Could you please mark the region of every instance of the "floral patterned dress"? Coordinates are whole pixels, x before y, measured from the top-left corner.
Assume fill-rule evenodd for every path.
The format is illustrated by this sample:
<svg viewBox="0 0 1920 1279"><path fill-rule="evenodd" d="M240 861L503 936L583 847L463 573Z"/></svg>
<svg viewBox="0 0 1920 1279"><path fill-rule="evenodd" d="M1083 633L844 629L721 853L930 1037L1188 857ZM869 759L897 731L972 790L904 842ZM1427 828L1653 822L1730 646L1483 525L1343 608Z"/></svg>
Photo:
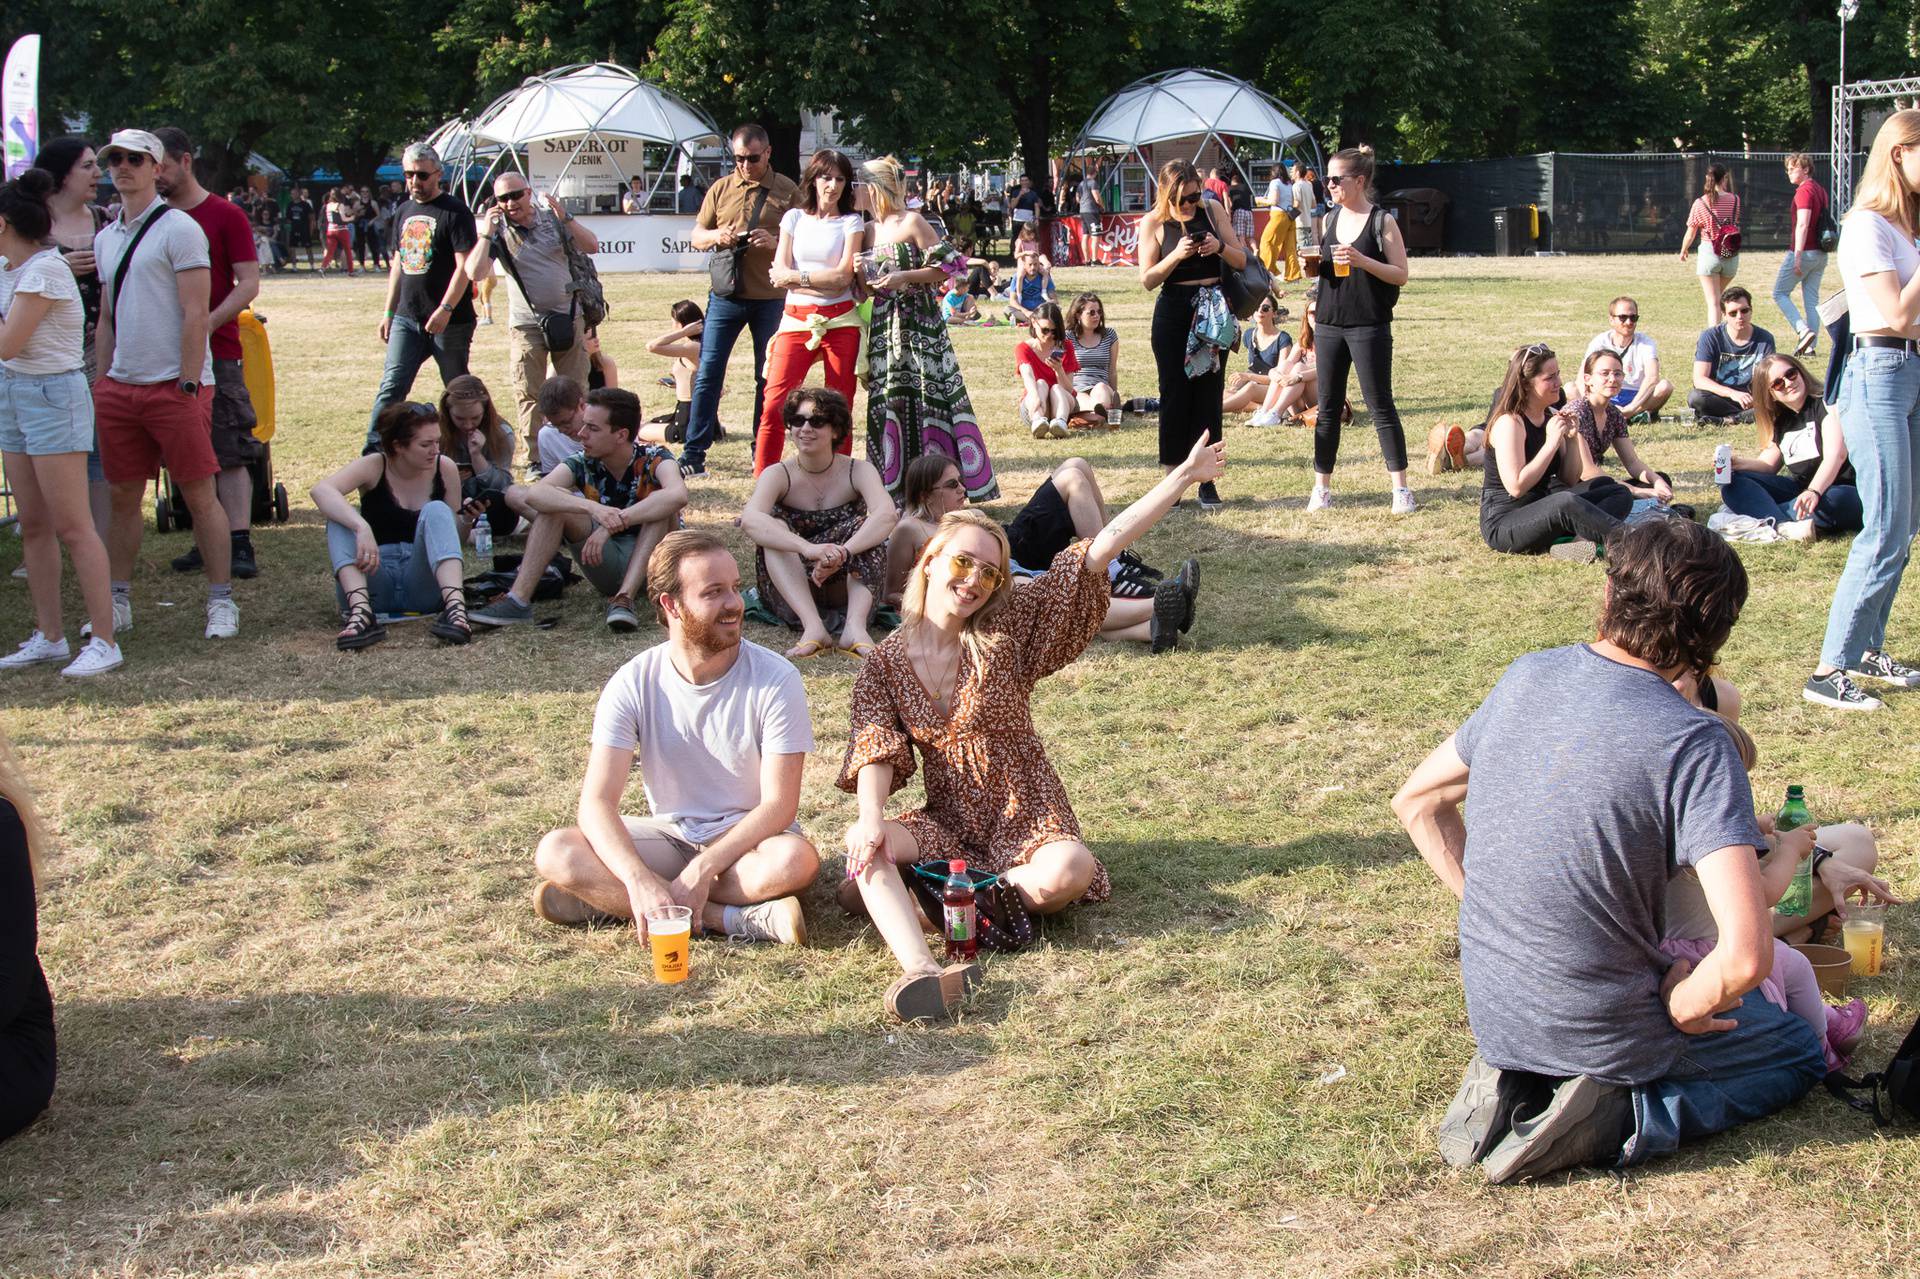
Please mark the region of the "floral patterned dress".
<svg viewBox="0 0 1920 1279"><path fill-rule="evenodd" d="M935 287L917 284L899 292L874 294L869 336L868 407L868 455L891 495L900 500L906 467L925 452L940 453L956 460L968 498L983 502L1000 496L993 468L958 365ZM965 260L945 241L924 253L909 241L876 246L873 257L889 271L910 271L937 264L950 274L965 274Z"/></svg>
<svg viewBox="0 0 1920 1279"><path fill-rule="evenodd" d="M844 544L859 530L869 514L865 500L857 496L848 504L817 510L803 510L775 502L772 513L797 536L814 544ZM816 606L825 610L825 595L835 582L846 581L849 573L856 575L872 594L876 605L886 592L886 543L855 554L824 582L811 587ZM800 629L802 624L797 613L777 588L767 569L765 548L756 548L756 585L761 603L790 629Z"/></svg>
<svg viewBox="0 0 1920 1279"><path fill-rule="evenodd" d="M965 858L970 866L998 874L1027 861L1040 846L1082 836L1062 783L1050 765L1031 718L1030 697L1036 682L1076 660L1099 631L1110 601L1106 575L1085 570L1088 542L1080 540L1058 554L1045 574L1015 587L1013 601L985 627L990 649L984 665L977 665L963 645L950 715L943 715L912 668L903 631L895 631L862 663L853 690L850 741L837 785L857 794L859 772L870 763L893 765L892 791L901 790L916 769L915 746L925 767L926 806L895 817L915 838L922 858ZM1083 901L1104 901L1112 891L1107 869L1100 863Z"/></svg>

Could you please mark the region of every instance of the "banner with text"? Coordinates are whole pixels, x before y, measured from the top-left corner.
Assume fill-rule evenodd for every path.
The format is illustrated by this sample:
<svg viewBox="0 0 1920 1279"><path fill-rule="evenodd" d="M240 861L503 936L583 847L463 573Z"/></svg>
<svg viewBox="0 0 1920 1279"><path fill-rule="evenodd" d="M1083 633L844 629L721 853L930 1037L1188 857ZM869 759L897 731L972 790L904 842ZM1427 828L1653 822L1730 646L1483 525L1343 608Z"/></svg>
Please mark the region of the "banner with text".
<svg viewBox="0 0 1920 1279"><path fill-rule="evenodd" d="M601 250L592 257L601 272L667 271L707 272L708 253L692 248L691 237L696 219L691 216L663 215L624 216L614 215L585 215L579 220L599 238Z"/></svg>
<svg viewBox="0 0 1920 1279"><path fill-rule="evenodd" d="M10 181L31 166L38 153L37 105L40 38L38 34L20 36L11 47L0 75L0 127L4 128L4 177Z"/></svg>
<svg viewBox="0 0 1920 1279"><path fill-rule="evenodd" d="M527 145L530 184L564 197L593 199L604 196L617 196L627 184L622 174L633 175L642 173L642 142L632 139L563 138L542 140Z"/></svg>

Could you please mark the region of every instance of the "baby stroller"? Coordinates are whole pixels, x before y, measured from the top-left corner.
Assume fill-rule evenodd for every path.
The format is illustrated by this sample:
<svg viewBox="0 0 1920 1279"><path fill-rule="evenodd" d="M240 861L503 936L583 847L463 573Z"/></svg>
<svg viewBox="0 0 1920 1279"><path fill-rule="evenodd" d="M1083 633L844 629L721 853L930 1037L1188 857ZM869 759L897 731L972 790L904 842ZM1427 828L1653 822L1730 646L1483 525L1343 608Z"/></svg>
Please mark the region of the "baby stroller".
<svg viewBox="0 0 1920 1279"><path fill-rule="evenodd" d="M252 481L252 521L256 524L287 521L290 513L287 490L274 479L271 442L275 429L275 389L271 350L262 320L250 309L243 311L237 319L242 347L244 377L257 420L253 433L262 444L260 457L248 466ZM155 505L155 527L159 533L192 528L191 514L168 473L163 471L157 486Z"/></svg>

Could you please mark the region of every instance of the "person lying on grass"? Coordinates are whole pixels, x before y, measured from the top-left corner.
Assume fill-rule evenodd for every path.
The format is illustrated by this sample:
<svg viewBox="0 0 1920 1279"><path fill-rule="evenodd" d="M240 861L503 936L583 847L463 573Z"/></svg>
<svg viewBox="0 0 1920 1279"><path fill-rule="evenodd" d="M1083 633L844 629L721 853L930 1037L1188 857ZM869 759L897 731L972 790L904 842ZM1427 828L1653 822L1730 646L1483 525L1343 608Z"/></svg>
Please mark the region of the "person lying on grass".
<svg viewBox="0 0 1920 1279"><path fill-rule="evenodd" d="M1077 541L1057 555L1046 573L1017 588L1012 581L1007 534L985 514L964 509L944 515L910 571L902 604L903 624L864 661L854 684L850 739L837 785L858 795L858 818L846 835L848 877L905 974L886 993L887 1010L904 1021L948 1017L980 974L974 964L940 965L929 951L922 920L901 875L923 859L965 858L971 869L996 874L1033 914L1052 914L1077 901L1103 901L1111 892L1107 872L1083 841L1077 820L1031 720L1030 698L1036 682L1075 660L1094 637L1109 607L1107 564L1174 507L1189 486L1216 479L1224 470L1224 447L1201 438L1188 457L1090 540ZM914 773L916 746L925 768L925 806L889 819L886 802Z"/></svg>
<svg viewBox="0 0 1920 1279"><path fill-rule="evenodd" d="M1168 579L1128 549L1115 556L1109 567L1111 601L1099 633L1105 638L1150 643L1155 654L1175 648L1179 634L1191 630L1199 580L1197 560L1188 559L1174 578ZM1090 463L1076 456L1062 461L1006 528L1014 569L1031 571L1034 566L1047 565L1076 538L1093 538L1107 525L1107 507ZM943 517L966 506L967 501L956 462L931 453L910 463L904 481L904 509L887 546L887 603L897 608L914 565Z"/></svg>
<svg viewBox="0 0 1920 1279"><path fill-rule="evenodd" d="M402 402L385 407L375 420L376 448L316 483L310 491L315 505L327 520L326 537L344 626L334 641L343 652L369 647L387 638L381 615L440 611L429 630L446 643L466 644L471 638L462 583L462 546L455 505L460 502L460 481L454 462L441 451L441 422L434 406ZM484 505L474 500L460 514L479 519ZM351 491L359 494L358 510L344 496Z"/></svg>
<svg viewBox="0 0 1920 1279"><path fill-rule="evenodd" d="M860 661L874 648L868 628L885 584L886 542L898 516L878 471L869 461L836 452L853 431L849 404L838 392L826 387L800 387L789 393L781 413L792 445L787 458L761 472L740 519L740 527L756 543L756 579L761 602L789 627L801 631L800 641L785 653L793 661L805 660L837 647L822 615L828 608L845 612L837 648Z"/></svg>
<svg viewBox="0 0 1920 1279"><path fill-rule="evenodd" d="M702 530L677 530L664 536L647 562L647 589L669 638L628 661L608 681L598 702L576 826L550 831L537 846L534 909L538 917L561 926L630 919L644 944L648 909L677 905L691 908L694 930L804 945L807 928L797 895L818 875L819 856L796 822L802 774L813 739L803 683L796 669L777 654L740 638L744 610L737 564L720 539ZM637 763L650 816L622 817L621 802Z"/></svg>
<svg viewBox="0 0 1920 1279"><path fill-rule="evenodd" d="M675 458L662 448L637 442L642 407L636 394L617 387L589 391L580 429L581 452L566 458L536 484L518 489L535 520L510 592L473 614L473 623L493 627L532 621L533 591L563 540L594 587L609 601L605 624L619 634L639 629L633 602L652 550L677 523L689 498Z"/></svg>

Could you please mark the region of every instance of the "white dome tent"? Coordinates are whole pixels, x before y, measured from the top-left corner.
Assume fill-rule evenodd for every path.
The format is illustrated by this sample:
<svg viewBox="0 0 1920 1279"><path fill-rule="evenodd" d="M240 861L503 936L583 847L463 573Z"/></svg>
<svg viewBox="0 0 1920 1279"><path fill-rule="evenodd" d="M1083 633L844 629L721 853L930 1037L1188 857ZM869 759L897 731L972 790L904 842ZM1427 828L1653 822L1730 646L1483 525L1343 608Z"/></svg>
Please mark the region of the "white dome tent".
<svg viewBox="0 0 1920 1279"><path fill-rule="evenodd" d="M508 163L537 179L552 181L558 194L585 205L596 195L607 204L609 191L624 190L630 177L648 178L647 147L654 148L659 161L652 167L649 200L660 194L662 184L691 163L699 148L719 145L723 136L707 114L665 88L642 79L634 70L612 63L574 64L537 74L495 100L469 122L451 120L436 133L452 150L442 158L450 170L456 160L488 158L486 180ZM597 180L589 187L586 170ZM613 179L609 189L601 178Z"/></svg>
<svg viewBox="0 0 1920 1279"><path fill-rule="evenodd" d="M1077 155L1102 152L1117 154L1122 165L1134 164L1144 171L1148 190L1152 186L1156 149L1163 161L1177 154L1198 163L1212 146L1254 186L1253 179L1234 151L1234 144L1250 141L1269 143L1274 157L1289 149L1319 168L1319 151L1310 133L1286 105L1247 82L1211 69L1188 68L1151 74L1124 87L1105 100L1085 123L1066 158L1069 168Z"/></svg>

